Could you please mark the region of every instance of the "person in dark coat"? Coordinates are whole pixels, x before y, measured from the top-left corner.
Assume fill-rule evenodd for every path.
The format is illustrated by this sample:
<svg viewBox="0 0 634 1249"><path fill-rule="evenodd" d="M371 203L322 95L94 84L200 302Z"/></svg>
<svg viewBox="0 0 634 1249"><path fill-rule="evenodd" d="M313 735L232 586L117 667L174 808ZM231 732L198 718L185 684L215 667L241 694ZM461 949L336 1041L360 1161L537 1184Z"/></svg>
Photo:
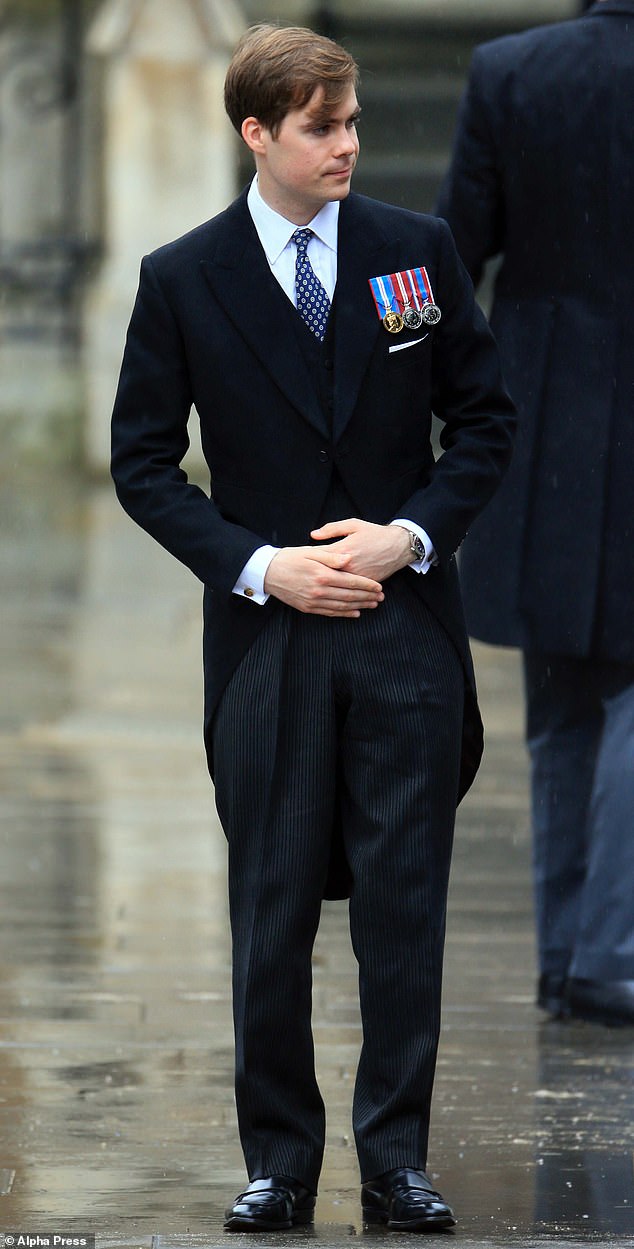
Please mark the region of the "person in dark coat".
<svg viewBox="0 0 634 1249"><path fill-rule="evenodd" d="M261 26L247 32L230 65L225 86L226 110L254 156L258 173L247 191L217 217L144 259L112 421L112 469L120 500L130 515L204 582L205 737L218 810L228 840L238 1122L250 1182L226 1213L227 1230L274 1230L312 1221L324 1145L325 1113L315 1074L311 1024L311 955L323 896L332 885L332 843L346 854L352 940L359 963L363 1041L352 1107L365 1219L415 1232L452 1226L454 1214L424 1172L438 1032L447 886L456 804L477 770L483 740L453 554L477 512L490 499L509 458L516 413L501 379L498 353L445 223L348 193L358 152L356 64L345 50L306 29ZM191 406L197 409L212 497L187 480L181 467ZM430 439L432 408L444 422L443 454L436 463Z"/></svg>
<svg viewBox="0 0 634 1249"><path fill-rule="evenodd" d="M546 1009L615 1023L634 1022L634 231L631 224L634 199L634 0L600 0L582 17L491 41L475 50L459 117L451 165L440 194L438 213L450 223L461 257L476 284L489 257L500 257L491 316L510 390L519 407L520 420L512 466L494 500L472 525L461 552L461 580L470 634L486 642L523 648L527 707L527 737L532 765L534 865L540 979L537 999Z"/></svg>

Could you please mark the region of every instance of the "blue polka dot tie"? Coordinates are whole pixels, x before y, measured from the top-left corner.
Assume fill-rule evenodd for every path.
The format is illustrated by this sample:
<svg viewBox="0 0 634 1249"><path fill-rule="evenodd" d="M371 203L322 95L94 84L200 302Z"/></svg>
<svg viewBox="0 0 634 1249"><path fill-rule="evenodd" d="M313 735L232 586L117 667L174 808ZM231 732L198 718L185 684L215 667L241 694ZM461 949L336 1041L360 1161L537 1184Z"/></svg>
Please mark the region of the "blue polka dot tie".
<svg viewBox="0 0 634 1249"><path fill-rule="evenodd" d="M309 329L323 342L330 308L330 301L326 292L313 270L307 255L308 244L314 232L307 228L300 228L293 231L292 240L296 245L297 251L295 270L295 278L297 309Z"/></svg>

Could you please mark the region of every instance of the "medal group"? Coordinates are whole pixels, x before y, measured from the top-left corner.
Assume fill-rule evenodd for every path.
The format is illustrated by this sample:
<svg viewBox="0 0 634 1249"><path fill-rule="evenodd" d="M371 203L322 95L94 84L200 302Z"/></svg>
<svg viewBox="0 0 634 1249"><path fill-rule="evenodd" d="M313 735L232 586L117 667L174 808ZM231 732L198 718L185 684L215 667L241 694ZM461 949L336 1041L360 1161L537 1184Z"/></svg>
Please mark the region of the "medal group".
<svg viewBox="0 0 634 1249"><path fill-rule="evenodd" d="M441 311L434 300L432 289L426 269L421 266L387 275L378 276L368 279L379 318L388 332L394 334L400 333L403 329L416 330L424 326L434 326L441 320Z"/></svg>

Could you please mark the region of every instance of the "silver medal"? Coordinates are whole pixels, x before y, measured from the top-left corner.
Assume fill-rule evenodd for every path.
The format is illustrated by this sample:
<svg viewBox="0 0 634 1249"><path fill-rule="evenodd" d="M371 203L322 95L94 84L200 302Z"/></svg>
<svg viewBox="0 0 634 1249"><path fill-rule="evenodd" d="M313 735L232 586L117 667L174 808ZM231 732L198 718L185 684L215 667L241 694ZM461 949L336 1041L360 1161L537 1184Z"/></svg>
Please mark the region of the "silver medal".
<svg viewBox="0 0 634 1249"><path fill-rule="evenodd" d="M441 309L434 303L427 303L423 306L422 313L422 318L425 324L429 326L434 326L441 320Z"/></svg>
<svg viewBox="0 0 634 1249"><path fill-rule="evenodd" d="M416 330L420 328L423 323L423 316L420 311L410 306L403 308L402 316L405 327L412 330Z"/></svg>

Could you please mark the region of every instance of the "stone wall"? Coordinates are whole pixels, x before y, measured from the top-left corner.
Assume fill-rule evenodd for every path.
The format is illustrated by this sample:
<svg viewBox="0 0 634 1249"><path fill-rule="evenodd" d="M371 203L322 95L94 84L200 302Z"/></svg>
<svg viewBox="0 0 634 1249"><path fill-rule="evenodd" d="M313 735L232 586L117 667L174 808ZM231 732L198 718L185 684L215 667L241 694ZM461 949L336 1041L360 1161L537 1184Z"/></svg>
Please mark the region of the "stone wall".
<svg viewBox="0 0 634 1249"><path fill-rule="evenodd" d="M79 361L81 282L99 239L98 110L81 59L81 31L64 27L59 10L49 9L38 19L18 5L6 12L0 31L0 272L2 288L0 300L0 426L5 466L25 458L44 458L55 463L78 458L83 407Z"/></svg>
<svg viewBox="0 0 634 1249"><path fill-rule="evenodd" d="M243 8L249 22L279 20L286 23L312 24L316 14L327 12L336 20L340 18L367 19L375 16L383 20L389 17L448 23L482 23L488 19L495 23L506 22L510 28L564 19L577 13L581 6L581 0L388 0L344 0L270 0L243 0Z"/></svg>
<svg viewBox="0 0 634 1249"><path fill-rule="evenodd" d="M86 404L85 448L89 464L103 470L109 459L109 422L125 335L134 297L141 256L219 212L233 197L236 189L235 139L223 107L223 82L231 51L243 28L241 13L232 0L127 0L106 0L88 36L88 51L101 65L103 130L104 262L86 302L84 360Z"/></svg>

